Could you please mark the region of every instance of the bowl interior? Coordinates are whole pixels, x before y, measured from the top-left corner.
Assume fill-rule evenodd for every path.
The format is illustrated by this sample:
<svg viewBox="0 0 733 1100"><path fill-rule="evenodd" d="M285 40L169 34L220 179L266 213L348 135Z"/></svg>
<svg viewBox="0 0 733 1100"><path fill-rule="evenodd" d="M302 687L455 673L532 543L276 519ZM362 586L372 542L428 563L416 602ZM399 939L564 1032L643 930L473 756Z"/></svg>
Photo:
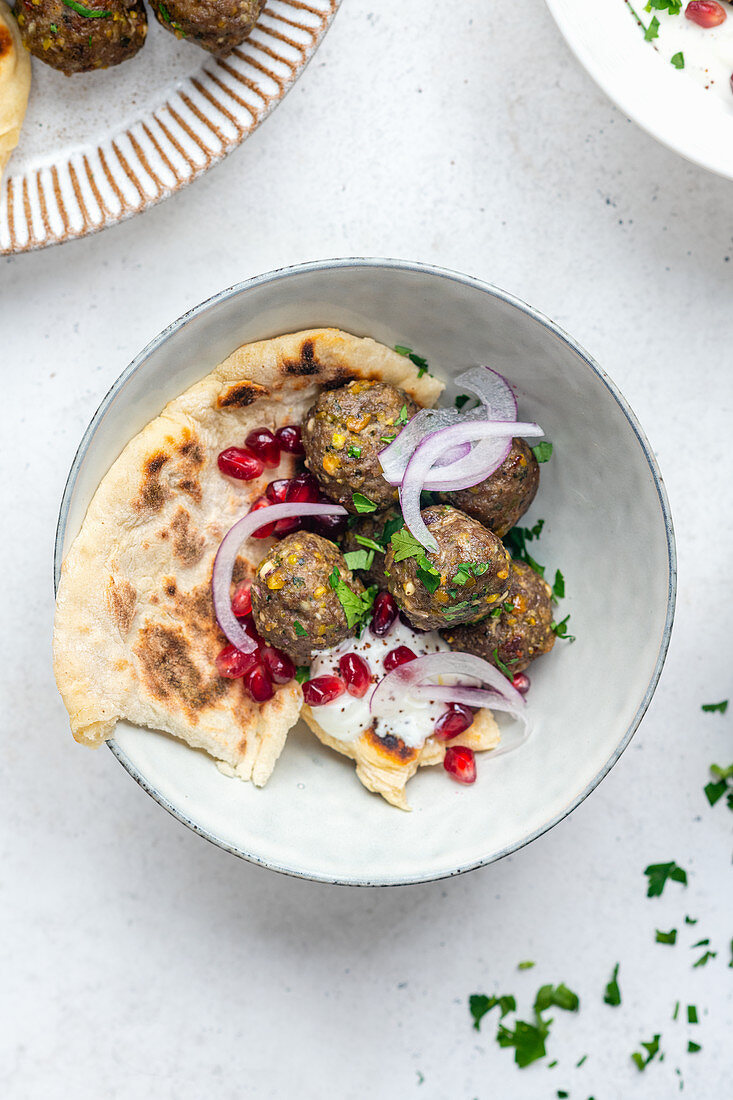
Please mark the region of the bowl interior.
<svg viewBox="0 0 733 1100"><path fill-rule="evenodd" d="M240 343L315 325L332 325L391 344L407 344L427 357L432 371L447 380L472 364L488 363L507 375L519 390L520 417L539 420L556 451L543 468L539 495L524 522L546 521L536 553L551 580L557 567L564 573L567 593L557 617L568 615L576 643L561 642L531 669L534 735L522 749L492 761L489 754L479 757L479 781L471 788L457 787L440 768L424 769L407 786L413 813L398 812L360 787L351 764L320 745L304 726L292 732L270 783L262 790L221 775L211 760L164 735L119 724L114 749L128 770L172 812L222 846L274 868L327 881L388 884L437 878L495 859L542 832L576 806L619 756L649 701L666 650L673 593L671 529L653 460L632 416L600 372L562 334L518 302L477 282L430 269L397 264L344 262L312 266L266 277L224 294L168 329L133 364L105 399L80 448L62 509L56 567L76 534L98 482L130 438L173 397L204 375Z"/></svg>
<svg viewBox="0 0 733 1100"><path fill-rule="evenodd" d="M729 178L733 178L733 103L712 94L686 74L675 69L664 56L647 43L625 0L596 0L590 12L587 0L545 0L568 44L591 76L624 113L665 145L698 164ZM643 3L636 9L646 16ZM651 20L653 12L645 18Z"/></svg>

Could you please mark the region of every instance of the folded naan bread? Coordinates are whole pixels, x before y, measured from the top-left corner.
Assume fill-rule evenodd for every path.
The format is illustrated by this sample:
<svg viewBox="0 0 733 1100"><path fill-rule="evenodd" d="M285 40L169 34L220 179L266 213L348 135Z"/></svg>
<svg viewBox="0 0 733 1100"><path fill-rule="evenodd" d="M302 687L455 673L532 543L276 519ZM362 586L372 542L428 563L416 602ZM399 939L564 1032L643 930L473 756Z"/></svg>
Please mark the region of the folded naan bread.
<svg viewBox="0 0 733 1100"><path fill-rule="evenodd" d="M214 619L210 588L213 561L222 537L273 477L288 477L294 472L293 460L284 454L281 468L254 482L235 482L219 473L216 456L227 446L240 445L254 427L299 423L321 388L339 386L354 378L380 379L405 389L420 405L433 405L443 385L427 373L421 379L409 359L370 339L362 339L331 328L291 334L240 347L204 379L167 405L125 448L98 487L78 535L64 561L58 592L54 639L55 674L77 741L94 747L112 736L119 718L166 732L208 753L241 778L264 785L302 708L302 691L295 681L278 688L272 700L259 706L249 698L240 680L221 679L213 661L226 642ZM251 576L271 545L270 540L251 540L238 561L235 584Z"/></svg>
<svg viewBox="0 0 733 1100"><path fill-rule="evenodd" d="M31 81L31 64L30 55L23 47L17 23L11 10L4 0L0 0L0 178L12 152L17 145L26 111Z"/></svg>

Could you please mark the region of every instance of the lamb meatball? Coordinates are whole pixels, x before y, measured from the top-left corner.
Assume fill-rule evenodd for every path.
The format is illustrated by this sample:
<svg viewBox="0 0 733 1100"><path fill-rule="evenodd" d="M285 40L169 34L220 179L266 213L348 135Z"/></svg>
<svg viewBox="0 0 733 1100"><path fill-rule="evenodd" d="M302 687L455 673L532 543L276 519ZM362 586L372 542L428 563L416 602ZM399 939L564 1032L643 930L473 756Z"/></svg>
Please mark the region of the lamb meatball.
<svg viewBox="0 0 733 1100"><path fill-rule="evenodd" d="M384 566L390 591L401 609L415 627L428 630L466 622L474 622L486 616L507 597L509 588L509 569L511 560L499 538L471 517L448 505L435 505L422 510L422 518L438 543L437 551L409 557L397 562L394 543L387 552Z"/></svg>
<svg viewBox="0 0 733 1100"><path fill-rule="evenodd" d="M364 592L363 585L352 574L335 544L314 533L300 531L286 537L274 546L259 566L251 587L252 610L256 629L267 642L284 651L298 664L309 664L312 651L325 649L335 645L354 632L349 626L343 607L329 579L337 567L341 579L357 596Z"/></svg>
<svg viewBox="0 0 733 1100"><path fill-rule="evenodd" d="M550 587L530 566L522 562L512 561L510 569L511 586L509 596L496 611L475 625L452 628L442 631L443 636L452 648L478 655L498 667L497 658L513 673L525 670L531 661L552 649L556 638L551 626L553 618Z"/></svg>
<svg viewBox="0 0 733 1100"><path fill-rule="evenodd" d="M133 57L144 44L147 32L147 16L141 0L80 0L78 6L93 14L85 15L60 0L16 0L15 12L25 47L35 56L52 67L68 75L114 66Z"/></svg>
<svg viewBox="0 0 733 1100"><path fill-rule="evenodd" d="M384 572L385 554L389 544L390 531L403 525L400 511L395 508L384 512L360 516L356 521L350 520L351 526L347 529L341 541L342 552L346 553L363 550L368 554L372 549L374 554L371 566L367 569L356 570L367 585L377 585L380 590L387 589L387 579ZM363 537L383 547L383 552L365 546L357 540L357 536Z"/></svg>
<svg viewBox="0 0 733 1100"><path fill-rule="evenodd" d="M265 0L164 0L149 0L159 23L178 37L188 39L211 53L222 55L228 54L248 37L264 5Z"/></svg>
<svg viewBox="0 0 733 1100"><path fill-rule="evenodd" d="M473 517L501 538L515 525L531 504L538 490L540 474L538 463L530 447L524 439L514 437L509 455L499 468L486 480L470 488L442 494L441 499L453 505Z"/></svg>
<svg viewBox="0 0 733 1100"><path fill-rule="evenodd" d="M302 429L302 439L306 454L306 464L316 477L326 495L353 513L359 513L352 498L355 492L363 495L381 510L397 502L398 491L384 479L377 455L400 433L402 426L417 412L417 406L405 392L387 383L365 380L355 380L342 387L322 392L305 417Z"/></svg>

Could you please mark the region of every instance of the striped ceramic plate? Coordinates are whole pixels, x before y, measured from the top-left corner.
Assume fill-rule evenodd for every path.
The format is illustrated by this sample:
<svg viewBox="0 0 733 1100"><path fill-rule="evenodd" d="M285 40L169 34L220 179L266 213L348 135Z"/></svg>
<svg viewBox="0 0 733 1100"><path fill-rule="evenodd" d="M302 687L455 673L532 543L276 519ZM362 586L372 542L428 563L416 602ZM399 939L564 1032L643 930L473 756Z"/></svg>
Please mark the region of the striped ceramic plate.
<svg viewBox="0 0 733 1100"><path fill-rule="evenodd" d="M178 190L217 162L252 133L295 82L325 34L342 0L269 0L248 41L226 58L214 58L188 43L176 40L151 18L147 44L133 60L113 69L69 78L34 60L33 85L21 142L10 161L0 195L0 254L21 252L87 235L143 210Z"/></svg>

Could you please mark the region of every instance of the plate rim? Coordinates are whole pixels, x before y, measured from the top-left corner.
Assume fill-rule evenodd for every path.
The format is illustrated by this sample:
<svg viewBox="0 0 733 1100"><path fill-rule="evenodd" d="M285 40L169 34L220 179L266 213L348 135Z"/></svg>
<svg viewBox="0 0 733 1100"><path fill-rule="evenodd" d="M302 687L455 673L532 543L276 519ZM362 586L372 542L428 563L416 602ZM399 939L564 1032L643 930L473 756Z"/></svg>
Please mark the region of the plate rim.
<svg viewBox="0 0 733 1100"><path fill-rule="evenodd" d="M175 182L169 186L159 184L157 195L146 195L131 206L127 198L118 213L103 215L98 224L89 224L88 215L83 211L83 226L76 231L71 224L61 233L51 228L45 208L46 198L41 199L42 216L48 231L43 239L36 238L32 213L25 213L28 242L17 247L0 245L0 256L18 256L94 236L149 210L175 195L220 164L254 134L284 100L303 74L318 51L344 0L323 0L330 10L317 13L323 21L311 47L307 50L301 63L294 67L292 78L286 81L281 92L263 107L253 125L230 139L223 139L220 151L207 150L207 158L202 165L196 165L188 176L181 178L175 170ZM73 152L33 170L28 169L14 176L11 162L0 176L0 203L7 211L12 180L14 196L17 190L26 198L30 179L36 178L40 189L42 172L50 175L57 189L59 173L73 167ZM104 154L105 142L115 143L130 135L139 124L147 125L156 116L154 112L141 114L120 129L108 132L102 141L92 140L85 156L91 151L95 155ZM218 56L202 52L203 56L200 68L183 80L188 83L200 78L206 59ZM166 89L163 102L156 110L162 109L174 93L180 90L177 85ZM67 216L63 197L58 204L63 217ZM272 15L266 3L260 14ZM7 224L13 234L13 218L7 218Z"/></svg>
<svg viewBox="0 0 733 1100"><path fill-rule="evenodd" d="M314 272L361 268L400 270L430 275L476 289L515 308L545 328L568 347L608 390L628 422L641 448L651 473L665 529L668 561L667 603L665 621L656 660L647 688L631 721L613 753L584 789L559 813L527 836L485 857L462 864L451 870L381 881L359 876L342 877L294 868L241 849L199 825L173 804L147 780L113 738L106 743L115 757L141 788L174 818L217 847L252 864L292 877L332 885L367 887L383 887L413 885L451 878L491 864L516 852L548 832L573 812L595 789L616 764L631 741L648 708L659 681L670 643L677 593L677 558L675 537L667 491L655 455L636 415L616 385L579 343L555 322L520 298L484 280L436 265L390 258L366 257L349 257L313 261L272 270L232 285L191 308L166 327L144 347L112 384L94 413L75 453L62 495L54 542L53 568L55 595L59 584L63 545L71 502L83 460L100 423L127 382L172 335L221 303L245 294L252 288Z"/></svg>

